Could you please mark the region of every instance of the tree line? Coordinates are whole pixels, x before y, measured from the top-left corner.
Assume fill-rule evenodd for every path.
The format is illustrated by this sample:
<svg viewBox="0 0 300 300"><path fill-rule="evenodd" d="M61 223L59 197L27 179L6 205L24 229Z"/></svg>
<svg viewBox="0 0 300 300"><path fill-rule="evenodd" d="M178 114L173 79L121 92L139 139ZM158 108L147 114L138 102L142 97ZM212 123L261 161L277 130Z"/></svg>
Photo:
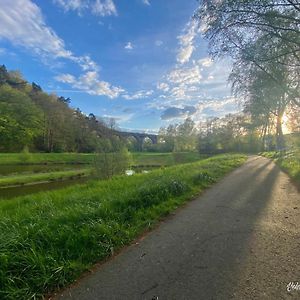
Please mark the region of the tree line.
<svg viewBox="0 0 300 300"><path fill-rule="evenodd" d="M232 71L228 79L232 86L232 92L240 103L243 109L241 113L228 115L221 118L210 118L205 121L198 122L197 126L188 118L183 124L171 125L161 129L159 133L161 142L159 145L150 147L150 149L166 149L170 151L184 151L197 148L201 153L213 153L235 151L255 152L266 150L286 150L286 144L283 126L291 132L300 133L300 5L298 0L253 0L249 1L241 0L232 1L222 0L199 0L199 7L193 17L198 23L203 36L209 43L209 51L212 59L229 58L233 63Z"/></svg>
<svg viewBox="0 0 300 300"><path fill-rule="evenodd" d="M162 127L159 132L158 145L149 145L147 151L172 152L198 151L203 154L213 154L231 152L239 152L256 153L262 151L270 151L277 150L277 140L276 133L277 125L275 120L269 124L267 132L261 122L254 122L250 113L241 112L233 114L229 114L223 117L210 117L205 120L196 123L189 118L180 124L171 124L166 127ZM290 111L286 120L285 128L289 133L283 136L284 140L288 140L289 145L300 147L300 110L299 106L296 110Z"/></svg>
<svg viewBox="0 0 300 300"><path fill-rule="evenodd" d="M266 140L269 133L274 131L276 139L276 149L281 150L285 148L285 144L282 125L284 117L291 113L295 115L299 123L300 89L300 6L298 0L263 0L253 0L249 1L239 0L235 1L219 0L201 0L197 11L193 18L199 22L203 35L209 42L210 53L213 58L230 57L233 62L233 68L229 80L232 85L233 92L242 105L246 114L250 116L251 124L261 131L263 140Z"/></svg>
<svg viewBox="0 0 300 300"><path fill-rule="evenodd" d="M0 68L0 152L18 152L26 148L31 151L44 152L110 152L120 148L124 145L124 141L116 134L114 130L101 121L93 114L86 115L78 109L74 109L70 107L70 98L66 98L44 92L40 86L34 82L31 84L26 81L18 71L8 71L3 64Z"/></svg>

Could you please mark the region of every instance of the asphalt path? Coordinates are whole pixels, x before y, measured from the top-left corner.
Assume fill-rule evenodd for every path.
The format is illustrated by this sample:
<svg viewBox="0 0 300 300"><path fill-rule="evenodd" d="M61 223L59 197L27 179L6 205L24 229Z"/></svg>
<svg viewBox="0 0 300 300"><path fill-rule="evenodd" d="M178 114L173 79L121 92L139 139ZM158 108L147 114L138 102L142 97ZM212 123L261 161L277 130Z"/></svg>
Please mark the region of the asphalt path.
<svg viewBox="0 0 300 300"><path fill-rule="evenodd" d="M280 170L271 160L253 155L245 164L228 175L221 181L161 223L157 228L124 250L120 254L97 268L90 274L81 279L78 283L62 292L56 299L99 300L155 299L164 300L174 299L178 300L211 299L300 299L300 194L285 173ZM297 291L297 281L299 286Z"/></svg>

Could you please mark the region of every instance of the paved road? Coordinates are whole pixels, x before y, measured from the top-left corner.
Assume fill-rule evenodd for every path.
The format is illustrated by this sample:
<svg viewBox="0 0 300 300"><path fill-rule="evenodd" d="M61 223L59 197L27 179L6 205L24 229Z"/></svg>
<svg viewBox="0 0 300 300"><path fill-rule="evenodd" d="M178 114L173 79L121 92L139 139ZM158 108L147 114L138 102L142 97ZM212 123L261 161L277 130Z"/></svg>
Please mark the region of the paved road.
<svg viewBox="0 0 300 300"><path fill-rule="evenodd" d="M237 169L196 200L189 203L185 208L181 209L138 243L127 248L119 255L82 280L74 287L63 292L59 299L91 300L96 299L114 300L157 299L195 300L204 299L300 299L300 289L287 292L288 282L300 283L300 195L287 176L282 172L268 159L254 156L249 158L246 164Z"/></svg>

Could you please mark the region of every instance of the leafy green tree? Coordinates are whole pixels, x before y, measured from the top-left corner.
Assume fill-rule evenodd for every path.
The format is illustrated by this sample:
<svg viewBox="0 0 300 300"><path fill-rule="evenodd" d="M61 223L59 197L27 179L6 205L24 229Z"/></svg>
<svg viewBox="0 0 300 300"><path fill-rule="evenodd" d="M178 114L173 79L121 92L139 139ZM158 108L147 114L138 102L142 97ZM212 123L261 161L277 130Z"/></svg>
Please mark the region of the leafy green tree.
<svg viewBox="0 0 300 300"><path fill-rule="evenodd" d="M0 88L0 109L1 113L0 118L0 145L2 151L17 151L21 150L26 146L32 146L34 139L40 134L41 112L27 95L7 85L2 85Z"/></svg>
<svg viewBox="0 0 300 300"><path fill-rule="evenodd" d="M287 108L300 107L300 26L300 13L299 2L292 0L285 0L279 1L267 0L261 1L257 0L247 1L239 0L235 1L217 0L202 0L198 11L195 16L201 23L203 35L209 40L210 52L212 56L217 57L229 56L233 59L234 65L230 79L233 84L233 89L238 97L243 100L243 104L246 112L251 114L253 123L262 129L264 145L269 131L275 128L276 141L277 149L284 149L284 143L282 124L283 116Z"/></svg>
<svg viewBox="0 0 300 300"><path fill-rule="evenodd" d="M6 65L1 65L0 68L0 85L4 85L3 84L7 83L7 82L9 78L8 72L5 66Z"/></svg>

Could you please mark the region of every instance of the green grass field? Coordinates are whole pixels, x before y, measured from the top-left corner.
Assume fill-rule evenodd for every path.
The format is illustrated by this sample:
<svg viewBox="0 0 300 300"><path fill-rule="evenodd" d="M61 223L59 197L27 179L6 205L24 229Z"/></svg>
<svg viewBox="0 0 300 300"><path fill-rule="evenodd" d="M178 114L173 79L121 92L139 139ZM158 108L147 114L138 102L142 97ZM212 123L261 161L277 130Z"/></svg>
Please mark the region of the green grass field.
<svg viewBox="0 0 300 300"><path fill-rule="evenodd" d="M272 159L286 172L290 175L290 177L294 180L296 184L300 186L300 150L291 150L293 151L283 152L265 152L261 153L261 155Z"/></svg>
<svg viewBox="0 0 300 300"><path fill-rule="evenodd" d="M37 299L73 282L83 272L89 269L93 264L106 258L144 232L153 226L161 217L165 216L191 198L218 180L245 161L245 155L222 155L187 164L178 165L163 169L159 169L147 174L138 174L130 177L118 176L110 180L98 181L93 181L57 191L41 193L0 202L0 299Z"/></svg>
<svg viewBox="0 0 300 300"><path fill-rule="evenodd" d="M95 156L93 153L0 153L0 165L9 165L32 164L92 164L94 160ZM177 159L180 160L180 163L188 162L192 162L204 157L195 152L177 153L178 154L168 153L155 153L139 152L137 153L132 153L133 165L171 165L175 164Z"/></svg>
<svg viewBox="0 0 300 300"><path fill-rule="evenodd" d="M154 165L169 166L180 163L187 163L194 162L201 159L205 158L207 157L196 152L192 152L172 153L154 153L140 152L138 153L132 153L133 163L133 165L146 165L144 166L150 165Z"/></svg>
<svg viewBox="0 0 300 300"><path fill-rule="evenodd" d="M30 164L88 164L92 163L94 158L94 154L90 153L32 153L0 153L0 165L7 165Z"/></svg>
<svg viewBox="0 0 300 300"><path fill-rule="evenodd" d="M286 146L288 150L284 151L276 151L264 152L260 153L260 155L273 159L276 163L280 167L291 177L298 187L300 187L300 133L294 133L292 134L285 135L285 140Z"/></svg>

